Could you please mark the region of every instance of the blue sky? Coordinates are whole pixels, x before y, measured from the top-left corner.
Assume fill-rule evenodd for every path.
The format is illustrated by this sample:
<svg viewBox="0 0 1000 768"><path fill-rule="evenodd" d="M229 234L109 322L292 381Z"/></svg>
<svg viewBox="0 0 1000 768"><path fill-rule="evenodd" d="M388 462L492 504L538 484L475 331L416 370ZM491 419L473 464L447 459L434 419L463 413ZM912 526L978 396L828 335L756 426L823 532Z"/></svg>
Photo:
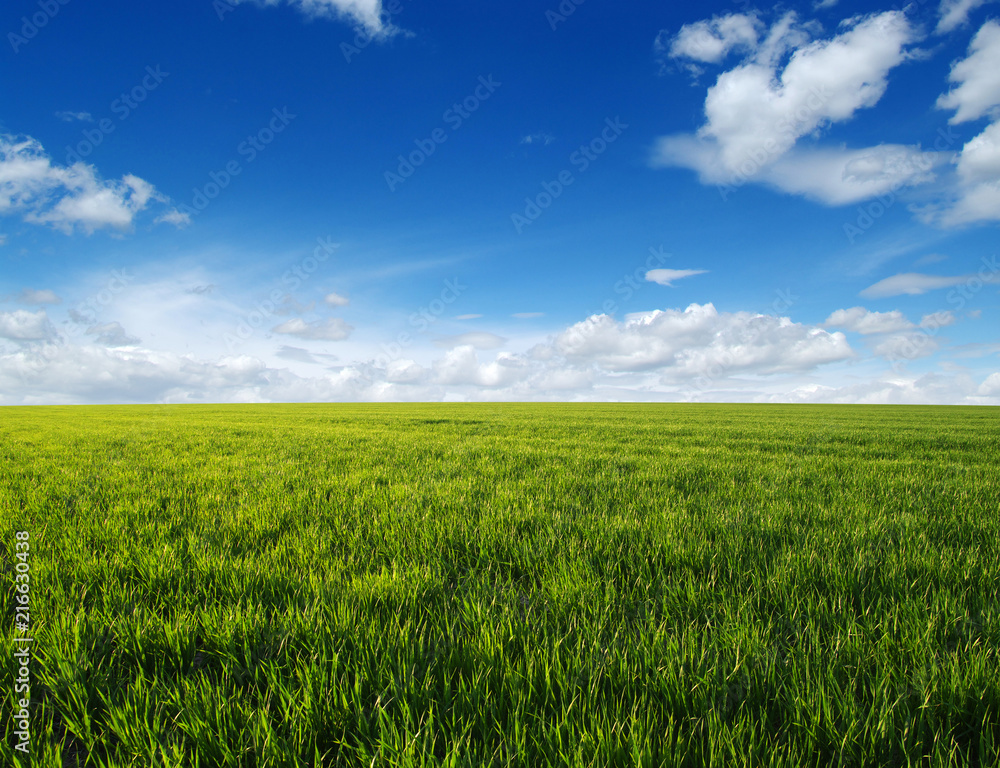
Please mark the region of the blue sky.
<svg viewBox="0 0 1000 768"><path fill-rule="evenodd" d="M357 0L182 0L169 4L65 0L13 1L0 10L0 78L0 404L392 400L618 400L1000 404L1000 21L1000 4L975 0L937 0L905 6L833 2L757 5L579 2L481 3Z"/></svg>

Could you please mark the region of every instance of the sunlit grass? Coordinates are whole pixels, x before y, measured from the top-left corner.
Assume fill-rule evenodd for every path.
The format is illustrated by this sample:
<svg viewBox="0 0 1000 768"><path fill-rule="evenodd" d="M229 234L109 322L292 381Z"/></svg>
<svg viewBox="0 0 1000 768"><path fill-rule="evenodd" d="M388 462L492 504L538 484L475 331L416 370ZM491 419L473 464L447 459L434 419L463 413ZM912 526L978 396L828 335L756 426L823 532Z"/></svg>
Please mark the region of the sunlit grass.
<svg viewBox="0 0 1000 768"><path fill-rule="evenodd" d="M0 551L3 555L3 658L13 658L13 532L31 532L33 766L232 766L995 765L1000 759L1000 413L990 408L493 404L485 405L318 405L7 408L0 411ZM2 763L22 764L13 750L12 664L5 661Z"/></svg>

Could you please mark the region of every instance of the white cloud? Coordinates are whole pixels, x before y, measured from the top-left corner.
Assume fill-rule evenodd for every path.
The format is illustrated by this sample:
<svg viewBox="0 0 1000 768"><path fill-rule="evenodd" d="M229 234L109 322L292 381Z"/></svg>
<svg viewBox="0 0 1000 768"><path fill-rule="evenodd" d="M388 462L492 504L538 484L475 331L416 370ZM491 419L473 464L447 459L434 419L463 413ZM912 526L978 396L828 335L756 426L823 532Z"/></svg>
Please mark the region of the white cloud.
<svg viewBox="0 0 1000 768"><path fill-rule="evenodd" d="M662 137L657 144L651 161L654 167L685 167L697 172L702 183L719 185L724 197L747 182L760 183L788 193L801 195L829 205L844 205L876 197L907 187L928 182L935 178L934 169L947 162L949 155L943 152L926 152L917 147L889 144L859 149L837 148L794 148L774 158L763 151L743 164L735 173L725 166L718 151L709 143L690 136Z"/></svg>
<svg viewBox="0 0 1000 768"><path fill-rule="evenodd" d="M411 384L419 382L424 379L426 372L424 368L413 360L405 359L390 361L386 368L385 376L387 381L391 383L402 384Z"/></svg>
<svg viewBox="0 0 1000 768"><path fill-rule="evenodd" d="M324 297L324 301L328 306L339 307L347 306L350 302L349 298L333 292L331 292Z"/></svg>
<svg viewBox="0 0 1000 768"><path fill-rule="evenodd" d="M953 65L948 80L959 85L937 99L938 108L956 110L949 123L956 124L990 116L995 120L964 145L956 160L956 178L944 201L929 205L919 213L925 221L945 226L959 226L977 222L1000 220L1000 118L1000 58L1000 23L989 21L982 26L970 43L968 56Z"/></svg>
<svg viewBox="0 0 1000 768"><path fill-rule="evenodd" d="M986 127L983 132L972 139L965 145L957 162L958 172L964 182L970 187L983 183L991 183L995 184L1000 177L1000 122L995 122Z"/></svg>
<svg viewBox="0 0 1000 768"><path fill-rule="evenodd" d="M769 402L786 402L852 404L1000 404L1000 393L985 385L995 377L1000 383L1000 374L993 374L979 387L971 377L932 373L919 376L894 375L840 387L827 386L816 384L805 385L784 393L765 396L759 400Z"/></svg>
<svg viewBox="0 0 1000 768"><path fill-rule="evenodd" d="M61 303L61 299L51 290L46 289L40 290L25 288L16 296L16 301L23 304L36 305L41 305L46 304L53 305Z"/></svg>
<svg viewBox="0 0 1000 768"><path fill-rule="evenodd" d="M999 282L1000 278L996 273L986 274L982 272L978 275L940 276L917 273L905 273L894 275L879 281L860 292L861 296L872 298L882 298L903 295L921 295L929 291L952 287L966 283L978 281L982 283Z"/></svg>
<svg viewBox="0 0 1000 768"><path fill-rule="evenodd" d="M958 180L950 206L932 207L923 215L927 220L947 226L958 226L978 222L1000 220L1000 120L989 125L978 135L965 144L956 162Z"/></svg>
<svg viewBox="0 0 1000 768"><path fill-rule="evenodd" d="M979 387L977 394L984 396L995 397L1000 397L1000 372L995 372L986 378Z"/></svg>
<svg viewBox="0 0 1000 768"><path fill-rule="evenodd" d="M167 211L156 218L153 223L168 223L173 225L180 229L188 226L191 222L191 217L189 213L181 211L175 208L172 208Z"/></svg>
<svg viewBox="0 0 1000 768"><path fill-rule="evenodd" d="M706 63L718 63L731 51L751 51L756 47L762 26L756 16L740 14L728 14L723 16L717 16L707 21L700 21L682 26L674 37L668 37L666 31L661 31L654 45L658 53L665 54L672 58L683 58Z"/></svg>
<svg viewBox="0 0 1000 768"><path fill-rule="evenodd" d="M16 310L12 312L0 312L0 338L18 341L34 341L49 340L55 337L55 333L44 309L33 312L22 310Z"/></svg>
<svg viewBox="0 0 1000 768"><path fill-rule="evenodd" d="M721 74L705 95L705 122L696 134L662 137L651 159L653 166L677 166L695 169L704 183L739 185L751 180L766 183L788 192L806 195L833 205L865 199L905 185L925 182L934 177L928 172L945 158L912 147L887 145L855 150L843 149L793 150L800 138L816 134L826 126L851 119L858 110L874 106L885 92L889 72L907 59L906 47L919 37L902 12L893 11L846 20L835 37L808 42L809 29L798 23L794 14L788 14L775 24L743 63ZM779 68L786 50L794 50L785 67Z"/></svg>
<svg viewBox="0 0 1000 768"><path fill-rule="evenodd" d="M524 379L530 372L530 363L523 356L501 353L490 363L480 363L475 350L471 345L457 347L446 353L445 357L436 361L433 366L434 380L437 384L454 385L470 385L491 388L510 386Z"/></svg>
<svg viewBox="0 0 1000 768"><path fill-rule="evenodd" d="M842 147L838 149L792 150L763 171L759 180L782 191L801 195L829 205L844 205L891 193L907 187L928 182L935 178L933 169L945 163L948 156L944 153L924 152L918 147L891 144L852 150Z"/></svg>
<svg viewBox="0 0 1000 768"><path fill-rule="evenodd" d="M484 316L482 314L478 314L472 313L474 314L464 314L456 316L454 319L463 321L482 318Z"/></svg>
<svg viewBox="0 0 1000 768"><path fill-rule="evenodd" d="M605 370L618 372L666 369L671 378L701 376L718 367L730 372L747 371L762 374L810 369L820 364L851 358L852 352L843 334L795 323L788 319L742 312L719 314L712 304L692 304L683 311L668 310L627 317L622 323L606 315L596 315L565 330L556 337L552 346L557 353L572 362L594 364Z"/></svg>
<svg viewBox="0 0 1000 768"><path fill-rule="evenodd" d="M707 270L675 269L654 269L647 272L645 276L646 281L653 282L663 286L672 287L674 281L688 277L707 273Z"/></svg>
<svg viewBox="0 0 1000 768"><path fill-rule="evenodd" d="M898 310L887 312L873 312L859 306L848 309L839 309L832 313L825 322L824 326L841 328L865 335L871 334L890 333L913 328L913 324Z"/></svg>
<svg viewBox="0 0 1000 768"><path fill-rule="evenodd" d="M956 124L980 118L1000 105L1000 22L988 21L980 29L970 43L968 56L953 65L948 80L959 85L937 99L937 107L941 109L955 109L955 114L949 119L949 123Z"/></svg>
<svg viewBox="0 0 1000 768"><path fill-rule="evenodd" d="M811 132L824 123L848 120L859 109L872 106L881 98L886 86L888 72L904 60L904 46L915 38L903 13L888 12L853 22L853 26L832 39L812 42L796 50L782 72L778 73L770 62L750 62L723 74L707 94L705 106L707 121L701 134L718 142L725 165L734 172L751 153L767 148L769 139L778 147L777 155L788 149L798 138Z"/></svg>
<svg viewBox="0 0 1000 768"><path fill-rule="evenodd" d="M386 23L381 0L233 0L234 4L252 1L259 5L270 6L280 5L284 2L296 8L310 18L332 18L350 22L375 36L387 36L399 30L390 23Z"/></svg>
<svg viewBox="0 0 1000 768"><path fill-rule="evenodd" d="M940 34L949 32L967 23L969 14L975 9L993 0L942 0L939 9L940 19L935 31Z"/></svg>
<svg viewBox="0 0 1000 768"><path fill-rule="evenodd" d="M783 318L743 312L719 313L711 304L627 315L622 322L599 314L558 332L523 352L480 352L466 343L437 356L430 349L415 347L408 358L365 362L366 346L354 348L355 362L321 370L320 359L336 359L295 346L274 347L263 337L253 353L201 356L153 350L137 345L110 347L83 339L63 340L48 327L44 312L21 314L14 322L0 314L0 327L16 326L18 338L0 349L0 403L143 402L244 402L514 400L738 400L999 403L996 379L971 379L962 372L921 381L900 374L842 388L834 385L844 374L857 381L861 363L843 335ZM897 363L931 354L938 344L926 333L881 334L876 352ZM106 323L90 331L115 332L120 323ZM177 283L177 291L182 294L187 278Z"/></svg>
<svg viewBox="0 0 1000 768"><path fill-rule="evenodd" d="M268 334L266 325L232 345L239 321L253 305L254 294L240 295L232 283L204 269L161 265L141 279L132 277L127 288L81 324L68 323L67 314L106 281L106 275L79 275L60 306L1 315L0 326L9 338L0 338L0 404L95 402L230 402L530 400L748 400L790 392L813 381L829 386L884 372L888 364L874 356L869 344L853 349L839 330L756 313L718 311L710 304L625 315L618 319L598 315L572 325L518 326L518 333L499 348L475 349L472 338L451 339L452 349L436 348L430 334L419 334L393 351L378 341L393 338L398 328L369 325L337 343L337 357L317 351L333 345L322 339L298 343L293 334L330 335L305 319L284 317L292 334ZM954 389L955 402L987 402L974 392L989 368L968 388ZM927 329L948 323L947 314L923 320ZM191 293L192 286L222 285L219 290ZM909 354L903 344L880 352ZM866 336L883 341L893 334ZM492 346L492 334L480 346Z"/></svg>
<svg viewBox="0 0 1000 768"><path fill-rule="evenodd" d="M348 338L353 328L341 318L330 318L311 322L307 322L300 318L293 318L273 328L272 332L289 335L308 340L317 340L336 341Z"/></svg>
<svg viewBox="0 0 1000 768"><path fill-rule="evenodd" d="M81 163L66 167L53 164L40 143L31 138L0 135L0 214L19 214L28 222L50 225L68 234L78 227L88 233L107 227L125 230L131 227L134 217L152 200L165 201L151 184L131 174L124 175L120 181L101 180L93 166Z"/></svg>

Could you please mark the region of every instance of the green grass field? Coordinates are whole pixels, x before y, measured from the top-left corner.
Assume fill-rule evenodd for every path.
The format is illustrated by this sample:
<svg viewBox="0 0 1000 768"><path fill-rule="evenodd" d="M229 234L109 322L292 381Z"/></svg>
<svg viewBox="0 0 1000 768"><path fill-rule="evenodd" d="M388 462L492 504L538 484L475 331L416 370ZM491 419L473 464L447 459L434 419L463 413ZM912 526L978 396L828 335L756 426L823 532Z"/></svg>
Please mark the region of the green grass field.
<svg viewBox="0 0 1000 768"><path fill-rule="evenodd" d="M1000 755L1000 410L991 408L704 405L487 405L276 405L3 408L0 412L0 552L3 556L3 765L29 765L14 745L15 531L30 534L32 766L737 766L998 765Z"/></svg>

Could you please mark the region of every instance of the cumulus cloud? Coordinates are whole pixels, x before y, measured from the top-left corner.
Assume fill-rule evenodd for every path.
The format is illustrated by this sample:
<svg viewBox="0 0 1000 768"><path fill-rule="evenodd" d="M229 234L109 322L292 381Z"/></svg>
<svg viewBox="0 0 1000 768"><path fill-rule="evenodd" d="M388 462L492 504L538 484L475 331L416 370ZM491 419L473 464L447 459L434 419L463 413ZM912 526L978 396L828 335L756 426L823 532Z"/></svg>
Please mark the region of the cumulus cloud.
<svg viewBox="0 0 1000 768"><path fill-rule="evenodd" d="M44 309L33 312L22 310L16 310L12 312L0 312L0 338L16 341L34 341L51 340L56 334Z"/></svg>
<svg viewBox="0 0 1000 768"><path fill-rule="evenodd" d="M88 234L100 228L129 229L137 213L145 209L152 199L161 203L166 200L151 184L132 174L126 174L118 181L101 179L93 166L82 163L66 166L54 164L39 142L31 138L0 135L0 214L19 214L28 222L49 225L68 234L78 227Z"/></svg>
<svg viewBox="0 0 1000 768"><path fill-rule="evenodd" d="M311 322L307 322L301 318L293 318L274 327L272 331L279 334L285 334L308 340L338 341L348 338L354 327L339 318L330 318Z"/></svg>
<svg viewBox="0 0 1000 768"><path fill-rule="evenodd" d="M957 162L958 173L967 187L971 189L983 184L995 186L1000 177L1000 122L995 122L987 126L984 131L972 139L965 145Z"/></svg>
<svg viewBox="0 0 1000 768"><path fill-rule="evenodd" d="M1000 110L1000 22L988 21L979 30L970 44L967 57L955 63L948 79L957 85L937 99L938 108L955 110L948 122L955 124L992 116L994 121L964 145L956 161L957 181L950 200L943 204L932 206L923 214L926 220L948 226L957 226L975 222L1000 220L1000 120L996 120Z"/></svg>
<svg viewBox="0 0 1000 768"><path fill-rule="evenodd" d="M331 292L324 297L324 301L328 306L339 307L347 306L350 302L349 298L346 297L334 292Z"/></svg>
<svg viewBox="0 0 1000 768"><path fill-rule="evenodd" d="M979 387L977 394L984 396L995 397L1000 397L1000 372L995 372L986 378Z"/></svg>
<svg viewBox="0 0 1000 768"><path fill-rule="evenodd" d="M461 385L471 385L495 388L512 385L522 379L530 371L530 363L522 356L502 353L494 360L488 363L480 363L474 347L468 345L457 347L447 352L443 359L436 360L433 366L434 379L438 384Z"/></svg>
<svg viewBox="0 0 1000 768"><path fill-rule="evenodd" d="M743 400L766 399L830 401L851 396L862 402L894 399L1000 404L995 380L965 380L961 371L932 386L878 382L840 389L829 386L858 358L842 333L778 317L742 312L719 312L709 303L685 308L630 314L620 321L600 314L562 329L525 351L486 351L465 343L438 353L414 346L411 358L365 360L362 346L353 362L323 369L317 364L335 358L295 346L275 347L263 340L254 353L217 357L205 346L202 357L145 349L140 343L109 347L127 336L119 323L87 326L91 334L68 339L53 332L43 311L0 314L0 328L9 340L0 344L0 403L85 402L247 402L511 400ZM881 355L896 363L928 356L940 345L931 332L909 330L872 334L876 341L866 355ZM950 312L927 314L920 323L928 330L951 323ZM855 323L883 321L877 312L854 319ZM308 374L292 372L303 365L313 365ZM819 370L834 366L817 385ZM908 381L899 374L892 381Z"/></svg>
<svg viewBox="0 0 1000 768"><path fill-rule="evenodd" d="M728 14L723 16L716 16L709 20L683 25L676 35L670 36L667 30L662 30L655 41L654 46L658 53L669 57L707 63L719 63L732 51L750 51L757 47L758 38L763 26L755 16L746 14Z"/></svg>
<svg viewBox="0 0 1000 768"><path fill-rule="evenodd" d="M849 120L860 110L874 106L886 90L889 72L907 59L907 47L919 38L903 12L892 11L848 19L834 38L811 40L811 26L800 24L793 12L774 23L764 38L749 47L751 51L741 64L721 74L705 95L705 122L697 133L663 137L658 142L650 161L655 167L678 166L696 170L703 183L738 185L752 180L832 204L843 204L882 194L888 190L930 181L932 168L945 160L936 153L924 153L917 146L885 145L861 149L831 148L813 150L795 146L802 137L816 134L828 125ZM704 45L686 55L704 51L702 62L714 49ZM782 68L781 64L787 51L793 51ZM705 40L710 25L699 32Z"/></svg>
<svg viewBox="0 0 1000 768"><path fill-rule="evenodd" d="M898 309L890 312L873 312L859 306L848 309L839 309L832 313L825 321L824 326L840 328L866 335L870 334L889 333L908 329L914 326Z"/></svg>
<svg viewBox="0 0 1000 768"><path fill-rule="evenodd" d="M967 23L969 14L977 8L993 0L942 0L939 9L940 19L935 31L940 34L949 32Z"/></svg>
<svg viewBox="0 0 1000 768"><path fill-rule="evenodd" d="M804 370L826 363L849 358L853 354L843 334L795 323L789 319L743 312L719 313L711 303L703 305L692 304L684 310L658 310L618 321L607 315L596 315L565 330L556 337L553 346L556 352L570 361L591 363L609 371L640 371L664 368L674 378L697 376L720 366L729 372L750 371L760 374Z"/></svg>
<svg viewBox="0 0 1000 768"><path fill-rule="evenodd" d="M653 282L663 286L672 287L674 281L688 277L707 273L707 270L675 269L654 269L647 272L645 276L646 281Z"/></svg>
<svg viewBox="0 0 1000 768"><path fill-rule="evenodd" d="M385 375L387 382L398 384L413 384L421 381L424 379L426 372L424 368L413 360L404 359L390 361L386 367Z"/></svg>
<svg viewBox="0 0 1000 768"><path fill-rule="evenodd" d="M215 400L232 402L261 400L259 388L267 385L266 367L261 361L246 357L227 357L214 362L202 361L167 353L89 345L80 346L50 343L0 356L0 393L24 391L20 401L29 404L35 402L182 402L201 401L208 396Z"/></svg>

